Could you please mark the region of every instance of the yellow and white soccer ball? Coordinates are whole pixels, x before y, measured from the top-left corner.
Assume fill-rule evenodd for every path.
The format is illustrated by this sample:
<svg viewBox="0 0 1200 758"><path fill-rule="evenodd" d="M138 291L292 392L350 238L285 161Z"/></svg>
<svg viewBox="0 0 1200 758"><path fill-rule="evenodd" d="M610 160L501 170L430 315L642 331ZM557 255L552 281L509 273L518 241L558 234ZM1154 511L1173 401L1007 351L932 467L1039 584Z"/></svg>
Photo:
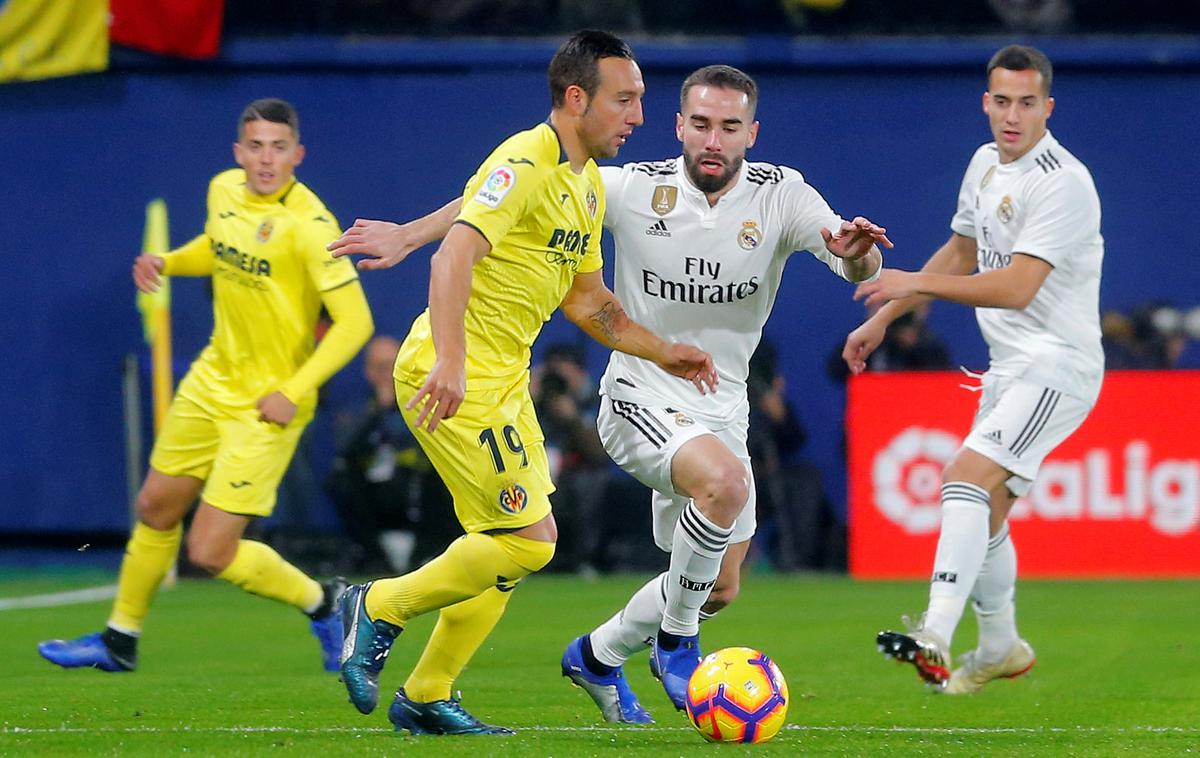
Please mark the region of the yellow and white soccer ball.
<svg viewBox="0 0 1200 758"><path fill-rule="evenodd" d="M777 665L763 653L747 647L731 647L716 651L703 658L689 680L685 704L688 716L696 730L709 741L758 743L768 741L777 734L785 723L788 705L788 690L786 682Z"/></svg>

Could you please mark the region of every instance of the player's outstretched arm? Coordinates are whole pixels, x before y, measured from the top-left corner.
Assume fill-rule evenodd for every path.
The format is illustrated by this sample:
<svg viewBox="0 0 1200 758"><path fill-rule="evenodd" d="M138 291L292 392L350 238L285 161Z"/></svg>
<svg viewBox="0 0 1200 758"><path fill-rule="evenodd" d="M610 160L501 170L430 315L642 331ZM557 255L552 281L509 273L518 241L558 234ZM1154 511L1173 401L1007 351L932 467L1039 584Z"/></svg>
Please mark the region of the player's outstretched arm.
<svg viewBox="0 0 1200 758"><path fill-rule="evenodd" d="M206 276L212 273L213 267L212 247L207 235L201 234L182 246L163 255L143 253L135 258L132 270L133 279L136 287L143 292L150 293L157 291L161 283L160 276Z"/></svg>
<svg viewBox="0 0 1200 758"><path fill-rule="evenodd" d="M491 251L491 244L477 229L465 224L454 224L431 260L429 299L430 320L436 359L425 381L405 407L410 410L421 406L415 421L417 428L428 422L428 431L434 432L442 419L452 417L461 405L466 393L466 350L465 315L470 295L474 265Z"/></svg>
<svg viewBox="0 0 1200 758"><path fill-rule="evenodd" d="M843 260L845 274L850 281L862 281L874 275L883 266L882 254L876 245L892 248L894 245L886 235L886 229L877 225L860 215L851 221L844 221L836 231L825 228L819 229L828 251Z"/></svg>
<svg viewBox="0 0 1200 758"><path fill-rule="evenodd" d="M853 374L857 374L865 370L867 359L882 342L888 326L900 316L932 299L929 295L915 294L909 297L898 298L889 300L861 325L849 334L841 356ZM974 271L976 266L976 243L974 239L953 232L951 237L932 255L922 268L922 272L967 275ZM908 273L891 270L883 270L880 277L895 273ZM867 285L860 285L860 292Z"/></svg>
<svg viewBox="0 0 1200 758"><path fill-rule="evenodd" d="M652 361L666 372L692 382L701 394L715 390L719 380L710 354L696 347L680 343L669 343L629 318L615 294L604 285L601 271L578 274L560 307L569 320L606 347Z"/></svg>
<svg viewBox="0 0 1200 758"><path fill-rule="evenodd" d="M461 198L456 198L437 210L418 219L402 224L379 220L359 219L328 246L334 257L350 255L361 255L366 256L356 264L360 270L379 270L392 267L403 261L410 253L433 241L444 238L461 209Z"/></svg>
<svg viewBox="0 0 1200 758"><path fill-rule="evenodd" d="M1013 255L1011 264L1005 267L971 275L946 274L927 272L909 272L885 269L877 280L858 286L854 299L863 299L869 307L918 295L951 301L970 306L1001 308L1020 310L1027 307L1053 268L1048 262L1036 257L1017 253Z"/></svg>

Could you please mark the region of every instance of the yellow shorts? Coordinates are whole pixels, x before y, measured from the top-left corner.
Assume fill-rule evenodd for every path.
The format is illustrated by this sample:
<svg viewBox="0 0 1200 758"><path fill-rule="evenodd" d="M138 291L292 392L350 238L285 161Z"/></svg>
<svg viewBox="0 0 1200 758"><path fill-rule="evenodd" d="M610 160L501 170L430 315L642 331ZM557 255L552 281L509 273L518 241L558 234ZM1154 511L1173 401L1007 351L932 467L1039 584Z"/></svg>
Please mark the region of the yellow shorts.
<svg viewBox="0 0 1200 758"><path fill-rule="evenodd" d="M503 529L517 529L537 522L550 513L549 495L555 489L550 476L543 435L534 411L526 378L506 389L469 391L454 417L442 420L434 433L413 427L419 409L405 410L404 405L416 394L418 387L396 381L398 403L407 423L452 495L458 520L467 533Z"/></svg>
<svg viewBox="0 0 1200 758"><path fill-rule="evenodd" d="M231 514L254 516L269 516L274 508L277 488L289 465L301 433L312 417L313 409L301 406L292 422L286 427L259 421L257 408L230 410L201 403L178 394L172 402L151 454L150 466L161 473L173 476L190 476L206 481L201 500Z"/></svg>

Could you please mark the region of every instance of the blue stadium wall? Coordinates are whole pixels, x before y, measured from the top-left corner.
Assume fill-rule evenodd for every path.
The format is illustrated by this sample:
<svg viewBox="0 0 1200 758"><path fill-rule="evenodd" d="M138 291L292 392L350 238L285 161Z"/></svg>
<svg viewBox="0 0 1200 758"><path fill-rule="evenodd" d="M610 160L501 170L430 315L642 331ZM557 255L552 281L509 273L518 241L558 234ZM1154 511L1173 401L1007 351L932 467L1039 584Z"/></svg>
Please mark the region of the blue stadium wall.
<svg viewBox="0 0 1200 758"><path fill-rule="evenodd" d="M404 219L426 212L455 195L483 156L506 135L540 121L548 111L544 72L552 42L359 44L311 38L280 43L234 42L215 65L179 67L131 59L109 74L0 86L0 237L4 312L0 362L0 532L121 532L128 522L120 368L123 355L145 353L128 270L140 243L144 204L159 195L169 204L173 245L201 231L207 179L229 164L237 113L252 98L280 95L299 106L308 156L299 172L344 224L361 217ZM887 226L897 248L886 256L892 266L915 268L946 238L962 171L975 147L990 138L980 106L983 61L1005 40L974 42L799 43L767 39L732 43L639 45L648 87L645 124L622 151L622 162L676 155L673 125L680 80L694 66L730 62L757 75L762 91L760 138L751 158L795 166L844 215L863 214ZM1194 242L1200 162L1194 135L1200 116L1200 43L1168 39L1126 43L1047 40L1043 45L1056 61L1054 134L1091 168L1103 200L1107 256L1101 306L1122 309L1155 298L1186 308L1200 303L1200 260ZM864 314L850 287L801 254L791 261L766 335L780 346L788 393L810 434L804 456L822 467L834 504L841 508L845 486L841 455L843 390L826 376L826 359ZM363 276L380 332L402 335L426 303L427 255L419 253L397 270ZM212 323L207 289L201 281L178 281L173 291L178 373L203 346ZM931 321L959 363L976 368L986 365L986 353L968 309L939 303ZM330 384L327 406L350 402L366 390L356 363ZM540 345L583 338L558 316L542 334ZM329 455L329 412L317 429L317 468ZM604 363L603 350L593 345L588 355L597 374Z"/></svg>

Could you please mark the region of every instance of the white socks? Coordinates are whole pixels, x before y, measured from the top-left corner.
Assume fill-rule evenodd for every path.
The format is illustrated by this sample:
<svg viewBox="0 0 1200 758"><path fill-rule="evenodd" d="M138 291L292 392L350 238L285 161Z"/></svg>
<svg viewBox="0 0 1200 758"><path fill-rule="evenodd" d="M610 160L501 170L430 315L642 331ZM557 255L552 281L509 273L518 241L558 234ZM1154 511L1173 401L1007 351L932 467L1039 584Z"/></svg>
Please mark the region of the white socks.
<svg viewBox="0 0 1200 758"><path fill-rule="evenodd" d="M732 527L722 527L715 524L702 514L693 501L689 501L682 511L674 531L668 577L666 584L666 602L662 617L662 631L679 636L692 636L698 634L699 613L702 605L706 602L720 570L721 562L732 533Z"/></svg>
<svg viewBox="0 0 1200 758"><path fill-rule="evenodd" d="M991 663L998 663L1004 659L1018 639L1015 621L1014 599L1017 563L1015 548L1009 534L1009 524L1005 523L997 535L989 541L986 557L972 593L979 630L979 655L982 660Z"/></svg>
<svg viewBox="0 0 1200 758"><path fill-rule="evenodd" d="M635 592L624 608L590 634L593 653L597 660L608 666L620 666L635 653L649 645L660 625L665 604L665 583L669 574L665 572L653 578Z"/></svg>
<svg viewBox="0 0 1200 758"><path fill-rule="evenodd" d="M923 627L938 636L949 648L955 629L961 618L968 597L974 588L987 552L989 529L990 501L988 492L977 485L965 482L949 482L942 485L942 521L930 590L930 600Z"/></svg>
<svg viewBox="0 0 1200 758"><path fill-rule="evenodd" d="M652 579L636 591L624 608L589 634L595 659L606 665L616 667L623 665L634 654L650 645L660 627L666 602L665 590L668 574L663 572ZM699 619L702 623L716 614L700 611Z"/></svg>

